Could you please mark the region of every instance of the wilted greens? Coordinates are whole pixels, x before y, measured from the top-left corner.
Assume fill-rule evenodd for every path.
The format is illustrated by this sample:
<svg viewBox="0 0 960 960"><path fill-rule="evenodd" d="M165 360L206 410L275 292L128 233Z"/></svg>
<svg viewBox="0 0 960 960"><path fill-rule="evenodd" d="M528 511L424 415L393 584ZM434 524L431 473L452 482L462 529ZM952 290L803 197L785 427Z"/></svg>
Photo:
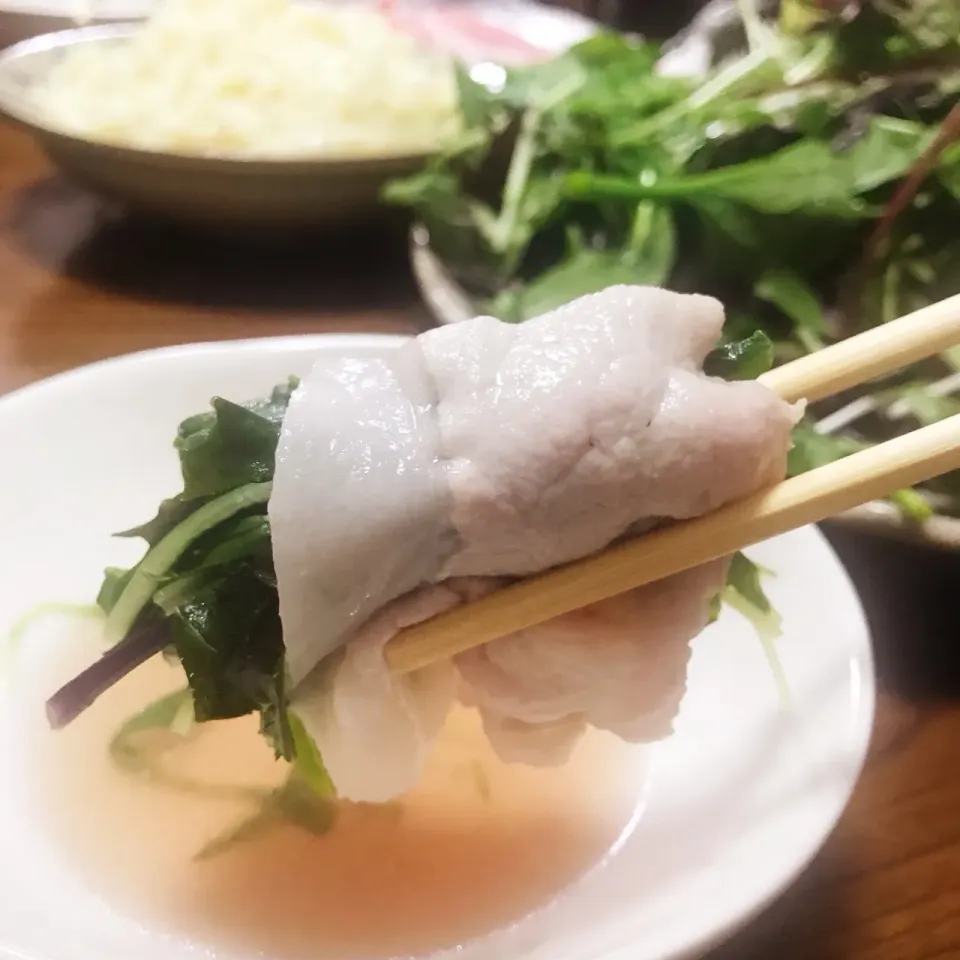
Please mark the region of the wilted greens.
<svg viewBox="0 0 960 960"><path fill-rule="evenodd" d="M181 464L184 491L161 504L155 518L141 526L119 535L141 537L149 547L139 564L129 570L107 569L97 602L105 614L107 639L115 644L104 658L52 698L48 709L55 726L67 723L104 690L149 656L165 649L182 664L189 684L193 712L197 721L224 719L260 712L263 731L281 757L293 761L296 752L285 688L284 654L267 510L281 421L296 380L291 378L268 398L241 405L215 397L210 411L183 421L175 441Z"/></svg>

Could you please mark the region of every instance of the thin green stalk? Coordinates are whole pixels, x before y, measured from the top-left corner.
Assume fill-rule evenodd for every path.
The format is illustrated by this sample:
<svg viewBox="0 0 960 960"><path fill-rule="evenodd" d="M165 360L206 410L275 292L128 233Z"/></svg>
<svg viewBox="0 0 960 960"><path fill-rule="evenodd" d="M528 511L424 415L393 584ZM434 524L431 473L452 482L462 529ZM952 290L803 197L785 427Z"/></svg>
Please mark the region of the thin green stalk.
<svg viewBox="0 0 960 960"><path fill-rule="evenodd" d="M105 633L108 643L118 643L127 634L137 617L153 596L159 583L190 545L203 534L243 510L268 501L272 488L271 481L241 486L203 505L179 524L146 553L107 618Z"/></svg>
<svg viewBox="0 0 960 960"><path fill-rule="evenodd" d="M536 109L528 109L523 116L515 147L512 154L503 192L503 200L498 218L494 225L493 246L496 252L506 257L510 249L520 211L520 206L532 169L536 153L536 137L542 118L541 112Z"/></svg>
<svg viewBox="0 0 960 960"><path fill-rule="evenodd" d="M684 100L625 129L611 132L611 144L615 147L620 147L648 139L664 129L689 116L693 116L716 101L729 95L739 87L750 85L757 75L761 76L775 63L764 51L754 51L730 63L700 86ZM777 75L781 74L778 66Z"/></svg>

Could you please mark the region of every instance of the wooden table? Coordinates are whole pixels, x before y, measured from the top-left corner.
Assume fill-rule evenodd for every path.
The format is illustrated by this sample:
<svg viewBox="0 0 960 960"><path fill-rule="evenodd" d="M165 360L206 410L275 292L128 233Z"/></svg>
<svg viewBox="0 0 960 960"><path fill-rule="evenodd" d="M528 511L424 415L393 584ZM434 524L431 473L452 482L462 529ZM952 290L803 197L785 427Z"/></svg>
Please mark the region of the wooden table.
<svg viewBox="0 0 960 960"><path fill-rule="evenodd" d="M388 231L318 242L294 256L274 249L253 252L165 235L111 219L93 200L54 177L35 149L21 136L0 125L0 393L64 369L115 354L179 342L333 330L416 332L428 323L406 268L402 237ZM716 956L716 960L960 960L960 561L836 532L831 536L861 589L873 623L882 688L872 755L848 812L816 862L780 902Z"/></svg>
<svg viewBox="0 0 960 960"><path fill-rule="evenodd" d="M165 344L310 332L344 331L417 332L430 322L408 270L402 235L392 226L338 235L298 246L295 253L278 245L255 249L179 235L120 220L92 198L53 176L30 140L0 124L0 393L67 368L109 356Z"/></svg>

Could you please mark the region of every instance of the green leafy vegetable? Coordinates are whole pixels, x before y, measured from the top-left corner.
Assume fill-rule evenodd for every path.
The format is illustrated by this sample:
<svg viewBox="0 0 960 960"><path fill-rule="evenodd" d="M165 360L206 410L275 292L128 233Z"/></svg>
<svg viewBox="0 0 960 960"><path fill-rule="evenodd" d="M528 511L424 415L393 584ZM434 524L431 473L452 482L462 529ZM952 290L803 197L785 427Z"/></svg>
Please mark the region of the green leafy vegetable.
<svg viewBox="0 0 960 960"><path fill-rule="evenodd" d="M238 846L257 840L274 827L282 823L284 819L278 801L271 797L260 806L256 813L218 835L204 845L193 857L196 862L207 861L222 856Z"/></svg>
<svg viewBox="0 0 960 960"><path fill-rule="evenodd" d="M895 492L890 499L900 510L903 516L915 523L920 524L931 517L934 512L932 507L917 491L910 488L906 488Z"/></svg>
<svg viewBox="0 0 960 960"><path fill-rule="evenodd" d="M173 644L191 685L197 719L201 721L242 716L270 703L275 689L282 679L283 651L275 587L260 580L252 570L241 564L230 576L200 588L178 607L174 615ZM283 755L290 755L289 738L281 737Z"/></svg>
<svg viewBox="0 0 960 960"><path fill-rule="evenodd" d="M276 446L283 417L298 379L291 376L286 382L274 388L269 397L239 404L217 397L211 400L212 410L188 418L180 425L174 445L179 455L184 486L181 493L162 502L156 516L145 524L117 534L122 537L140 537L153 547L209 499L243 485L260 483L272 479Z"/></svg>
<svg viewBox="0 0 960 960"><path fill-rule="evenodd" d="M635 283L656 282L656 277L662 276L655 263L645 265L649 273L622 254L582 248L571 256L527 285L515 291L504 291L494 303L494 309L503 319L512 321L525 320L545 313L579 297L596 291L598 281L603 281L603 286Z"/></svg>
<svg viewBox="0 0 960 960"><path fill-rule="evenodd" d="M259 484L273 477L275 452L282 418L290 393L291 385L276 388L269 402L244 406L219 398L212 399L213 413L194 418L182 426L176 444L180 457L184 481L183 499L216 496L246 484Z"/></svg>
<svg viewBox="0 0 960 960"><path fill-rule="evenodd" d="M796 273L788 270L772 270L764 274L757 283L754 292L759 299L774 305L793 322L796 335L805 348L812 352L822 347L827 331L822 305L813 291Z"/></svg>
<svg viewBox="0 0 960 960"><path fill-rule="evenodd" d="M793 446L788 455L788 475L794 476L825 465L867 448L868 443L850 436L839 436L821 433L808 419L795 426L793 433ZM922 523L934 513L929 503L917 492L909 488L894 492L890 499L901 511L906 518L916 523Z"/></svg>
<svg viewBox="0 0 960 960"><path fill-rule="evenodd" d="M153 784L164 789L217 800L222 799L262 802L268 795L266 791L230 783L219 783L185 776L172 772L163 761L195 737L199 732L194 719L191 694L188 687L160 697L132 716L117 730L110 742L108 749L111 761L125 774L149 780Z"/></svg>
<svg viewBox="0 0 960 960"><path fill-rule="evenodd" d="M310 787L314 794L324 797L332 797L336 795L335 787L326 769L319 751L294 711L289 711L288 716L296 759L296 772L301 781Z"/></svg>
<svg viewBox="0 0 960 960"><path fill-rule="evenodd" d="M110 742L109 753L114 763L126 772L139 775L147 773L162 777L157 766L158 750L144 750L141 740L143 734L169 734L166 746L170 746L170 741L184 738L190 733L192 726L192 701L189 688L184 688L158 699L128 719L116 733Z"/></svg>
<svg viewBox="0 0 960 960"><path fill-rule="evenodd" d="M155 546L168 533L185 520L203 503L199 500L188 500L180 496L164 500L161 504L155 517L142 525L117 533L116 536L126 538L142 538L151 546ZM118 576L125 571L117 571Z"/></svg>
<svg viewBox="0 0 960 960"><path fill-rule="evenodd" d="M760 640L777 684L782 702L790 703L790 692L787 680L775 648L775 642L781 632L781 620L763 590L761 579L763 573L770 575L769 571L763 571L742 553L737 553L732 557L726 585L721 594L721 600L743 615L754 627Z"/></svg>
<svg viewBox="0 0 960 960"><path fill-rule="evenodd" d="M199 507L166 534L148 552L132 573L118 596L113 600L112 592L116 586L118 577L115 572L110 575L111 583L106 595L113 601L109 609L106 630L108 640L116 642L125 636L143 609L151 600L158 586L170 573L179 559L197 539L228 519L249 508L266 504L271 490L271 482L250 483L225 493Z"/></svg>
<svg viewBox="0 0 960 960"><path fill-rule="evenodd" d="M149 547L142 560L130 570L107 569L97 602L107 616L106 633L113 644L127 636L137 623L158 621L165 624L167 649L182 665L189 684L191 709L197 721L221 720L259 711L262 731L282 759L297 760L294 732L287 708L283 647L267 509L281 422L297 380L291 377L266 398L241 405L215 397L210 412L190 417L181 424L176 442L184 483L184 492L164 502L153 520L122 535L143 537ZM303 761L317 768L317 757Z"/></svg>
<svg viewBox="0 0 960 960"><path fill-rule="evenodd" d="M753 380L773 367L773 346L769 338L761 331L757 331L741 340L732 341L715 348L707 357L704 364L704 369L708 374L728 380Z"/></svg>
<svg viewBox="0 0 960 960"><path fill-rule="evenodd" d="M109 757L118 768L128 775L149 778L151 782L164 788L212 799L235 799L254 803L256 811L253 815L205 845L196 855L197 860L211 859L242 843L255 839L273 827L287 822L318 836L331 828L335 817L334 792L328 776L325 780L319 778L315 746L306 738L312 753L306 766L313 764L312 780L307 778L300 762L293 768L282 786L271 791L184 777L171 772L162 764L165 757L197 733L190 688L185 688L161 697L128 719L115 734L109 745Z"/></svg>
<svg viewBox="0 0 960 960"><path fill-rule="evenodd" d="M871 211L863 196L875 188L906 173L933 139L934 132L918 125L874 119L861 139L848 149L837 149L832 143L807 138L777 151L769 156L682 177L652 179L646 183L579 172L567 175L566 196L589 200L658 198L662 200L694 200L700 195L736 201L766 213L779 214L801 212L823 217L865 217Z"/></svg>
<svg viewBox="0 0 960 960"><path fill-rule="evenodd" d="M337 806L329 794L317 791L312 785L301 779L295 769L282 785L261 800L255 813L208 842L193 858L197 861L209 860L222 855L242 844L257 840L272 829L282 825L293 825L315 836L322 836L332 828L336 820Z"/></svg>
<svg viewBox="0 0 960 960"><path fill-rule="evenodd" d="M126 569L111 567L105 570L102 584L97 596L96 603L102 613L109 615L126 588L133 575L135 568Z"/></svg>
<svg viewBox="0 0 960 960"><path fill-rule="evenodd" d="M863 443L848 437L827 435L818 432L815 425L806 420L796 426L793 432L793 446L788 456L788 475L795 476L842 458L865 448Z"/></svg>

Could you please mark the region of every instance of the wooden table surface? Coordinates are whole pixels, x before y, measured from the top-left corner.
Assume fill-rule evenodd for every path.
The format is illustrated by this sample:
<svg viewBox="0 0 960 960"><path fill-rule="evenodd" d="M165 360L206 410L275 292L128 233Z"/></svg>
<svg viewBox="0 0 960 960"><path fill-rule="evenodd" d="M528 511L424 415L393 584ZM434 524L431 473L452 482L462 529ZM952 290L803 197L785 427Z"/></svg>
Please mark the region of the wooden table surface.
<svg viewBox="0 0 960 960"><path fill-rule="evenodd" d="M429 323L408 272L401 234L384 232L320 241L294 256L277 250L247 251L218 244L189 241L117 220L87 196L56 178L32 145L19 134L0 125L0 393L62 370L104 357L172 343L304 332L349 330L415 332ZM863 594L875 633L881 688L872 754L847 814L813 865L784 897L734 941L716 953L715 960L960 960L960 613L960 560L843 533L830 534Z"/></svg>

